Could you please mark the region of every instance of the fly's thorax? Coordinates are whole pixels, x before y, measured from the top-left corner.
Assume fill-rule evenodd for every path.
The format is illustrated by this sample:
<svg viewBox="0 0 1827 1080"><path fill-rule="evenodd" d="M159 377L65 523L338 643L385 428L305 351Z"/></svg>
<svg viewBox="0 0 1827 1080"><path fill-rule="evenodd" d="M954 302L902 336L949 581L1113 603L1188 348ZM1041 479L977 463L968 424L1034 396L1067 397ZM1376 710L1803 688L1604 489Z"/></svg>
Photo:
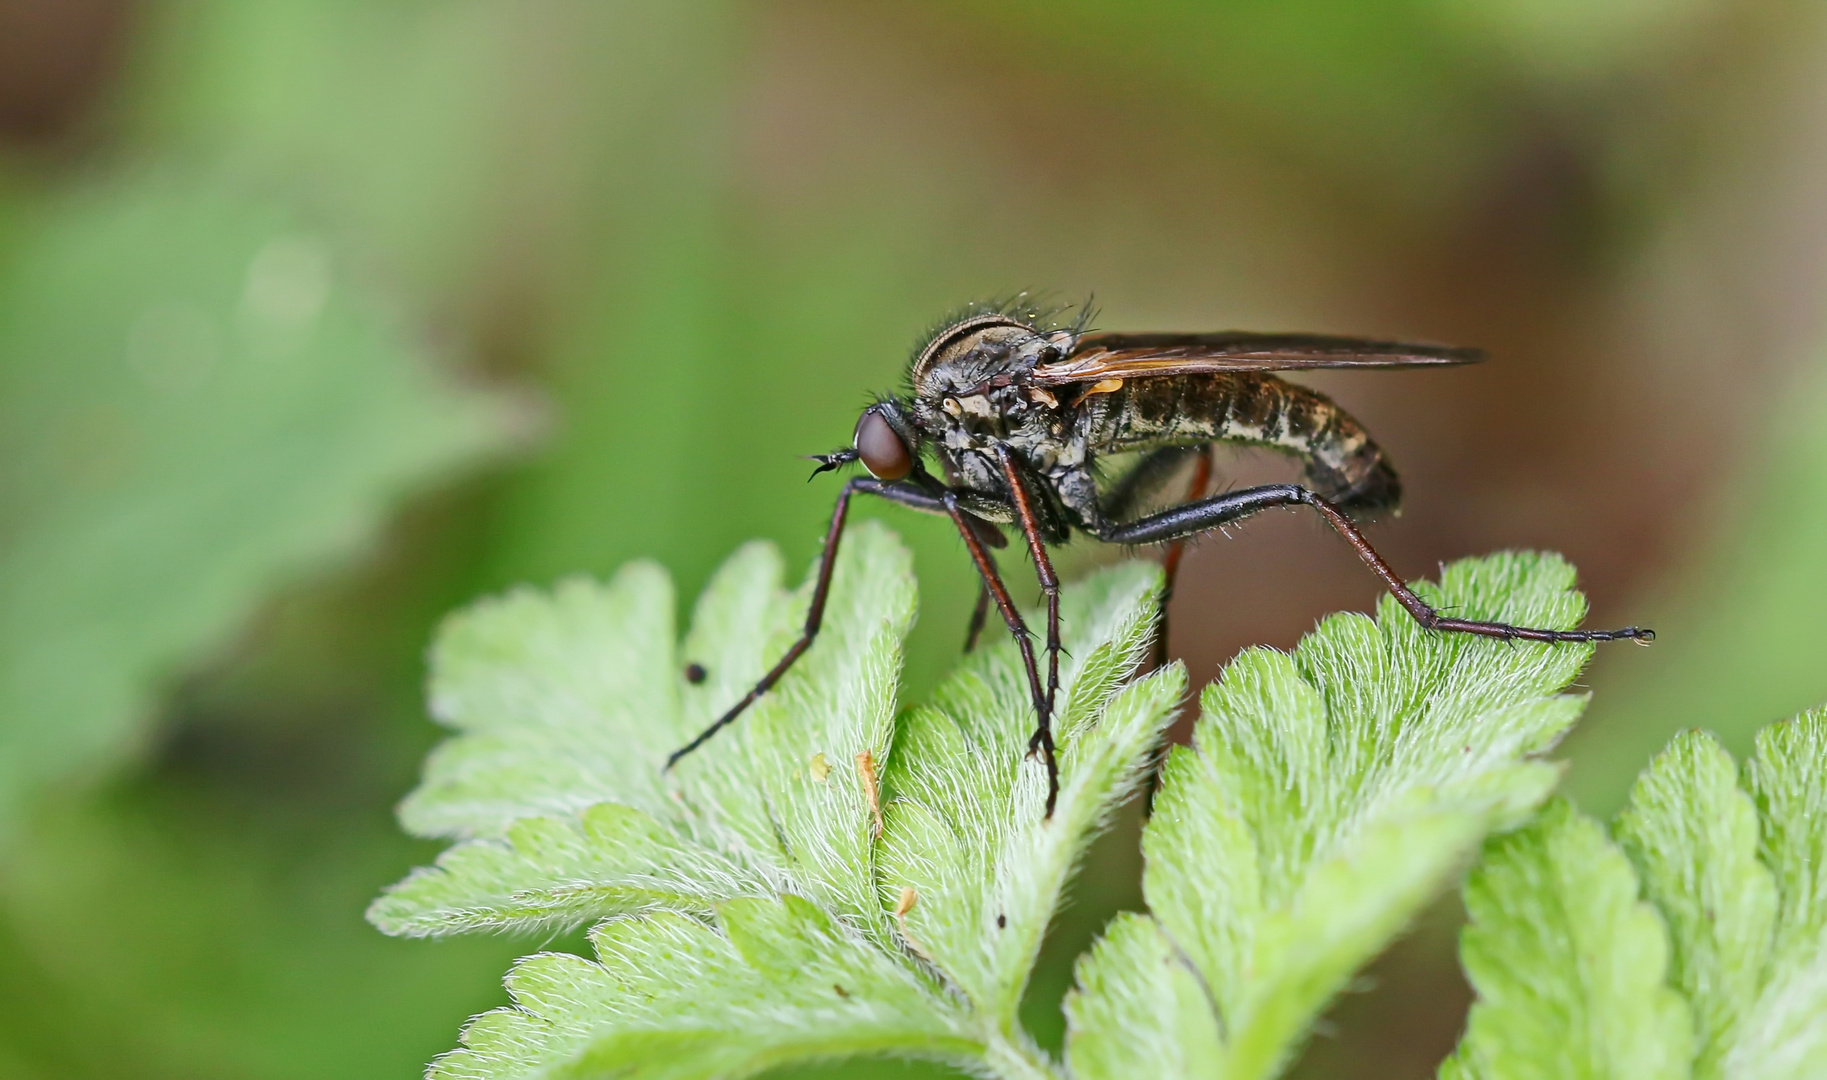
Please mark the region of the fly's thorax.
<svg viewBox="0 0 1827 1080"><path fill-rule="evenodd" d="M914 415L921 432L936 444L957 454L972 451L990 452L999 442L1025 446L1058 437L1071 429L1057 396L1043 389L1016 385L989 387L978 384L968 393L948 393L915 399Z"/></svg>
<svg viewBox="0 0 1827 1080"><path fill-rule="evenodd" d="M1003 314L985 314L962 320L936 333L915 357L908 376L916 397L933 399L970 394L973 389L1000 382L1004 386L1029 374L1037 364L1063 358L1075 344L1076 335L1068 330L1046 331Z"/></svg>
<svg viewBox="0 0 1827 1080"><path fill-rule="evenodd" d="M1007 500L1007 486L999 464L989 452L981 450L968 450L960 452L948 452L941 455L946 467L947 479L952 487L975 493L1000 503Z"/></svg>

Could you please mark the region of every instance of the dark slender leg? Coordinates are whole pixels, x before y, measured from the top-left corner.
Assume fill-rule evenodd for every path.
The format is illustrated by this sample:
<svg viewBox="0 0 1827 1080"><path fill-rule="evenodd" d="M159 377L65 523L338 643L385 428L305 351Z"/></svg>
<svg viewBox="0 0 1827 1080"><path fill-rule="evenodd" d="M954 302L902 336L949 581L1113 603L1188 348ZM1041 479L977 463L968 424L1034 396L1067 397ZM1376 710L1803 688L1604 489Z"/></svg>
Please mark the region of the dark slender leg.
<svg viewBox="0 0 1827 1080"><path fill-rule="evenodd" d="M1050 732L1050 699L1043 693L1030 634L976 531L972 528L971 519L959 506L955 495L945 490L942 498L979 571L983 583L996 603L1021 652L1035 710L1039 719L1039 730ZM1041 747L1049 778L1046 817L1050 818L1056 803L1058 791L1058 771L1050 735Z"/></svg>
<svg viewBox="0 0 1827 1080"><path fill-rule="evenodd" d="M733 721L755 701L773 687L801 655L810 647L820 628L851 497L856 493L879 495L920 511L957 514L937 497L912 486L860 477L849 480L838 496L823 547L814 590L801 635L782 657L745 696L689 743L669 756L665 769L670 768Z"/></svg>
<svg viewBox="0 0 1827 1080"><path fill-rule="evenodd" d="M974 651L986 622L989 604L991 599L990 592L986 584L980 581L980 588L967 631L967 636L963 652L968 654Z"/></svg>
<svg viewBox="0 0 1827 1080"><path fill-rule="evenodd" d="M1163 558L1163 585L1159 602L1160 612L1154 648L1153 667L1158 669L1167 663L1169 605L1173 596L1179 567L1185 552L1186 538L1182 537L1169 542ZM1203 498L1213 470L1210 447L1202 449L1194 468L1194 473L1187 490L1185 502L1192 502Z"/></svg>
<svg viewBox="0 0 1827 1080"><path fill-rule="evenodd" d="M1221 526L1262 510L1280 506L1305 505L1320 513L1383 582L1390 593L1425 628L1447 632L1458 632L1509 640L1517 639L1548 642L1588 642L1622 640L1653 641L1654 631L1633 626L1617 630L1559 631L1444 617L1418 597L1372 547L1352 521L1335 505L1300 485L1280 484L1246 489L1179 506L1128 524L1107 526L1099 538L1114 543L1135 544L1167 541Z"/></svg>
<svg viewBox="0 0 1827 1080"><path fill-rule="evenodd" d="M1047 603L1048 632L1047 637L1048 670L1047 695L1048 709L1041 714L1041 722L1030 741L1029 753L1043 749L1049 763L1049 772L1053 772L1054 744L1050 726L1050 716L1056 701L1059 654L1061 648L1059 618L1060 583L1047 555L1031 500L1012 450L999 444L997 452L1011 491L1017 515ZM1050 793L1048 813L1050 817L1053 801Z"/></svg>

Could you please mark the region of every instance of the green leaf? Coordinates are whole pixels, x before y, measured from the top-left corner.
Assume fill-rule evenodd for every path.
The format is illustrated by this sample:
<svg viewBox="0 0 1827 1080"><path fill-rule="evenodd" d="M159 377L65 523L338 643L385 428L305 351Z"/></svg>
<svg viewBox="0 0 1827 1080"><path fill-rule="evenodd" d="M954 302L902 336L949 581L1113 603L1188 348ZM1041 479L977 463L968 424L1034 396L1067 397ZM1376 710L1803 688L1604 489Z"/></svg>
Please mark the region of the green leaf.
<svg viewBox="0 0 1827 1080"><path fill-rule="evenodd" d="M1290 655L1262 649L1245 651L1205 693L1194 748L1171 753L1145 836L1145 892L1158 929L1207 990L1226 1077L1272 1076L1286 1063L1324 1004L1439 890L1490 830L1513 824L1551 791L1558 769L1531 757L1550 748L1576 719L1584 701L1559 695L1591 653L1589 647L1518 645L1425 632L1388 600L1375 620L1347 613L1330 617ZM1585 612L1569 566L1554 557L1508 554L1453 564L1438 588L1422 587L1443 608L1531 625L1572 626ZM1121 1035L1093 1021L1126 1014L1124 1005L1099 1001L1103 990L1087 984L1074 999L1073 1068L1082 1077L1120 1076L1104 1048ZM1117 975L1117 955L1152 964L1153 952L1131 942L1099 956L1100 983L1134 999L1142 975ZM1154 1040L1184 1043L1166 1054L1189 1062L1209 1058L1207 1025L1156 1025Z"/></svg>
<svg viewBox="0 0 1827 1080"><path fill-rule="evenodd" d="M1677 737L1641 776L1612 831L1641 877L1644 897L1657 907L1668 925L1672 947L1671 980L1692 1005L1698 1048L1693 1075L1704 1080L1743 1072L1722 1073L1722 1056L1735 1042L1736 1028L1756 1000L1769 963L1777 900L1774 877L1758 859L1759 819L1751 798L1738 788L1738 769L1713 736L1692 730Z"/></svg>
<svg viewBox="0 0 1827 1080"><path fill-rule="evenodd" d="M522 589L451 618L433 651L433 713L462 734L433 753L422 785L401 807L405 825L419 834L472 838L378 899L369 916L388 932L422 934L478 927L563 926L656 905L703 912L720 900L795 890L887 938L889 920L876 899L869 852L874 821L857 755L888 761L901 641L913 618L914 590L908 554L885 529L863 522L845 536L819 641L770 694L669 773L665 760L739 698L798 635L810 589L783 593L779 557L769 545L751 544L730 559L706 591L683 647L674 644L671 585L652 564L631 564L606 586L575 578L549 594ZM707 672L700 686L684 676L689 661Z"/></svg>
<svg viewBox="0 0 1827 1080"><path fill-rule="evenodd" d="M356 551L398 497L500 445L518 421L502 400L453 384L394 324L320 234L294 216L215 184L171 174L148 175L82 191L46 207L25 228L0 273L0 513L8 525L0 549L0 809L18 801L40 781L121 755L152 705L159 685L220 643L270 589L298 571Z"/></svg>
<svg viewBox="0 0 1827 1080"><path fill-rule="evenodd" d="M1744 775L1763 824L1759 855L1774 877L1777 898L1775 926L1766 981L1753 1007L1736 1027L1737 1041L1724 1056L1722 1075L1770 1080L1820 1076L1827 1068L1827 763L1827 710L1816 710L1759 732L1756 755L1747 765Z"/></svg>
<svg viewBox="0 0 1827 1080"><path fill-rule="evenodd" d="M1491 1077L1594 1078L1653 1080L1688 1076L1694 1030L1687 1005L1666 982L1669 959L1668 937L1654 909L1638 899L1638 884L1624 853L1608 840L1599 824L1557 800L1531 826L1492 841L1464 890L1470 923L1462 934L1461 957L1477 995L1462 1043L1441 1073L1456 1080Z"/></svg>
<svg viewBox="0 0 1827 1080"><path fill-rule="evenodd" d="M1053 911L1075 863L1118 805L1135 790L1184 692L1185 674L1176 664L1124 689L1124 683L1147 659L1161 577L1154 566L1133 562L1102 571L1065 594L1061 607L1064 641L1057 727L1061 787L1056 812L1044 819L1046 777L1040 762L1026 754L1035 714L1015 643L1007 639L971 658L937 691L933 703L907 714L888 776L887 825L878 857L884 900L896 905L910 888L914 905L903 919L910 948L929 960L984 1013L1014 1037L1018 1005Z"/></svg>
<svg viewBox="0 0 1827 1080"><path fill-rule="evenodd" d="M659 570L636 563L607 585L572 580L550 593L521 590L453 617L433 650L433 712L461 733L437 752L402 815L417 832L461 838L433 869L418 871L374 903L369 917L389 933L432 934L470 929L555 927L608 916L593 932L600 962L553 955L528 959L509 981L517 1006L478 1019L439 1076L597 1075L673 1077L735 1076L803 1059L891 1051L1012 1075L1051 1077L1053 1067L1017 1027L1014 1008L1074 861L1120 801L1135 790L1184 690L1178 666L1129 682L1145 658L1161 578L1153 566L1118 566L1066 591L1059 739L1062 789L1056 814L1044 819L1045 771L1024 755L1033 716L1017 651L1008 639L975 655L929 706L892 723L900 644L913 615L908 553L885 530L864 522L845 535L819 642L736 724L664 774L665 756L719 714L789 645L803 619L807 592L781 593L778 556L761 544L738 551L704 593L682 648L673 648L670 589ZM700 686L685 678L687 661L706 669ZM878 845L871 785L886 822Z"/></svg>
<svg viewBox="0 0 1827 1080"><path fill-rule="evenodd" d="M1132 913L1120 913L1075 967L1075 986L1065 1001L1069 1025L1067 1054L1077 1077L1154 1077L1169 1080L1225 1076L1223 1034L1197 972L1184 959L1154 919Z"/></svg>
<svg viewBox="0 0 1827 1080"><path fill-rule="evenodd" d="M1714 735L1684 732L1640 776L1613 830L1636 875L1623 871L1594 823L1559 804L1528 831L1492 845L1466 893L1474 921L1461 949L1481 999L1448 1076L1687 1076L1799 1080L1827 1070L1827 903L1822 902L1827 850L1827 715L1816 711L1758 734L1758 755L1740 774ZM1685 1001L1679 1019L1667 1005L1669 990L1646 991L1650 978L1661 984L1663 935L1641 917L1657 911L1668 933L1667 984Z"/></svg>
<svg viewBox="0 0 1827 1080"><path fill-rule="evenodd" d="M766 882L740 865L677 837L666 826L636 809L603 802L575 816L526 818L512 824L504 836L461 844L442 855L435 868L417 870L374 903L368 918L388 933L415 936L504 927L561 929L605 916L658 908L709 913L717 900L745 892L763 894Z"/></svg>
<svg viewBox="0 0 1827 1080"><path fill-rule="evenodd" d="M807 901L788 895L778 900L732 900L720 906L716 928L679 914L657 913L606 922L591 932L597 963L567 954L545 953L524 959L507 979L515 1005L479 1016L463 1031L464 1048L437 1059L429 1075L436 1080L531 1076L564 1077L610 1076L646 1080L749 1076L779 1063L921 1048L927 1056L964 1062L981 1055L964 1016L907 967L866 943Z"/></svg>

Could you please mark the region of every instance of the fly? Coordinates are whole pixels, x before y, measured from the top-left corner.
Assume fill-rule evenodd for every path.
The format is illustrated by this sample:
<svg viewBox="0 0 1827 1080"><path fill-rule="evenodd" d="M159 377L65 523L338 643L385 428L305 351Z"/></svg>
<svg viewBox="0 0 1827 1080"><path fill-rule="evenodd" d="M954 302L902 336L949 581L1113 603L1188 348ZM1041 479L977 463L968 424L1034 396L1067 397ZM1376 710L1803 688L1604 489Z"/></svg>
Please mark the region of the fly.
<svg viewBox="0 0 1827 1080"><path fill-rule="evenodd" d="M1049 818L1057 801L1058 773L1051 725L1058 686L1060 584L1046 551L1078 532L1113 545L1169 544L1170 572L1182 541L1275 507L1307 506L1339 533L1417 622L1430 630L1545 642L1652 641L1649 629L1557 631L1443 616L1416 595L1364 538L1359 523L1397 509L1402 491L1395 469L1362 425L1326 396L1277 377L1277 371L1326 368L1397 368L1463 365L1484 359L1480 350L1307 334L1211 333L1094 333L1049 321L1046 313L1007 304L971 308L928 337L911 361L905 395L881 398L862 412L850 446L820 456L813 476L860 461L869 475L848 480L835 502L802 635L744 697L668 761L668 768L729 724L778 681L813 642L819 630L851 498L862 493L951 518L983 582L965 647L973 647L992 600L1020 649L1037 722L1028 749L1046 764ZM1218 442L1262 446L1291 454L1305 466L1301 483L1278 483L1206 495L1210 447ZM1047 603L1044 677L1028 630L1003 582L989 549L1007 547L1004 525L1020 531ZM1184 500L1154 513L1143 510L1191 462L1195 479ZM1134 454L1134 463L1112 481L1098 483L1100 457Z"/></svg>

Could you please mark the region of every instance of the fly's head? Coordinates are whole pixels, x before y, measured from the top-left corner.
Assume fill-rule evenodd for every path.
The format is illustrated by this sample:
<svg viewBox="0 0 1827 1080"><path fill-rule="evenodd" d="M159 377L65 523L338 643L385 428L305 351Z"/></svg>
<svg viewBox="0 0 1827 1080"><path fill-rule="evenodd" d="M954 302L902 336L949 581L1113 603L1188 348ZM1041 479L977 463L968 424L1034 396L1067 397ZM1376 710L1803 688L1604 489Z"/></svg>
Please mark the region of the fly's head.
<svg viewBox="0 0 1827 1080"><path fill-rule="evenodd" d="M862 413L854 430L852 445L827 454L812 456L819 464L812 476L860 461L875 479L889 481L904 479L916 470L923 442L921 435L902 402L891 398L876 402Z"/></svg>

